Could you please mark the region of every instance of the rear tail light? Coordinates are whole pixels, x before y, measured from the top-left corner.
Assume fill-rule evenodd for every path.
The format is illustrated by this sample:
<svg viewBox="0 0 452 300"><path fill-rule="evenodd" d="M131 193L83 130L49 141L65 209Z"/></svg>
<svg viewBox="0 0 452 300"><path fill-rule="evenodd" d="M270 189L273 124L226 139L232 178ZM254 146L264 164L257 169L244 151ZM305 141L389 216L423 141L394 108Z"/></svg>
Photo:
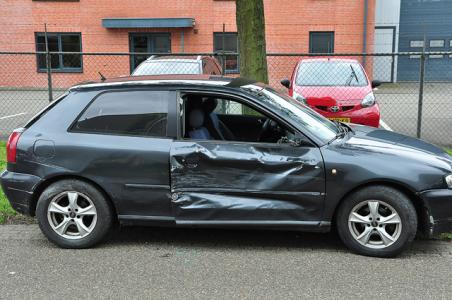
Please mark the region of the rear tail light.
<svg viewBox="0 0 452 300"><path fill-rule="evenodd" d="M6 147L7 153L7 162L10 163L16 163L17 150L17 146L21 133L22 135L23 129L15 129L9 137Z"/></svg>

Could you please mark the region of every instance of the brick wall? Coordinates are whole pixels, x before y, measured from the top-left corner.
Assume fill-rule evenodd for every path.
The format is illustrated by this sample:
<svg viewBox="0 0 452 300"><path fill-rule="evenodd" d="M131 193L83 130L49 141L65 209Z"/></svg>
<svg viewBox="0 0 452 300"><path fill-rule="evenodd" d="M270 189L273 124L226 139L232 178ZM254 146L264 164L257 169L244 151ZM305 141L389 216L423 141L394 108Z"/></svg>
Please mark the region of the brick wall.
<svg viewBox="0 0 452 300"><path fill-rule="evenodd" d="M213 32L222 32L224 22L227 31L236 31L235 18L235 1L194 0L136 0L132 1L110 0L82 0L78 2L45 2L26 0L0 0L2 11L0 15L0 51L35 51L35 32L42 32L47 22L49 32L82 32L82 47L84 52L129 52L128 32L170 32L172 52L181 52L181 32L184 32L184 52L213 52ZM309 31L335 31L335 52L361 52L363 47L363 0L264 0L266 17L267 52L309 52ZM83 73L53 73L55 86L64 87L83 80L98 78L97 72L100 71L109 77L128 74L130 65L127 57L85 57L83 63ZM1 68L0 73L0 86L46 86L46 73L37 73L36 59L31 56L26 58L14 57L10 58L0 57ZM107 29L102 27L101 19L114 18L141 18L189 17L195 19L196 25L194 29L139 29L135 30L123 29ZM293 67L293 59L278 58L278 64L285 67L277 70L270 67L271 77L289 77ZM369 0L368 23L368 52L373 51L374 16L375 0ZM25 76L13 76L7 74L19 73ZM33 74L32 82L27 74Z"/></svg>

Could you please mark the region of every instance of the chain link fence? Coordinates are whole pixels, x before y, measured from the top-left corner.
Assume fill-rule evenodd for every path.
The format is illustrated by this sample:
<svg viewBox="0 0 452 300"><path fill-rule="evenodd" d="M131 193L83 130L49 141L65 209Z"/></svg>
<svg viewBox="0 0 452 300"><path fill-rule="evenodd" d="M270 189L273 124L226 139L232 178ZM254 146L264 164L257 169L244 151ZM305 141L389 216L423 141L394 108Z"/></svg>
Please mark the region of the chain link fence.
<svg viewBox="0 0 452 300"><path fill-rule="evenodd" d="M312 59L322 58L321 61L329 63L336 62L330 66L319 64L313 64L295 81L300 80L301 92L310 106L324 115L341 117L352 114L363 114L366 118L366 111L362 109L361 103L366 96L361 87L366 81L363 70L371 80L378 80L383 83L374 92L381 114L381 126L414 137L418 137L441 146L452 147L452 57L452 52L420 52L415 53L363 54L333 54L317 56L310 54L269 53L267 58L269 83L272 87L284 93L289 91L279 83L283 78L291 79L295 68L300 60L316 62ZM130 75L136 65L156 53L58 53L34 52L24 53L2 52L0 56L0 138L5 139L13 129L21 126L29 119L48 104L50 100L55 99L71 86L81 82ZM165 64L147 67L146 71L166 74L203 72L209 74L223 73L229 76L241 76L237 54L192 53L190 54L165 54L154 61L166 60ZM310 98L315 99L315 105L309 104ZM330 109L334 106L339 108L335 113Z"/></svg>

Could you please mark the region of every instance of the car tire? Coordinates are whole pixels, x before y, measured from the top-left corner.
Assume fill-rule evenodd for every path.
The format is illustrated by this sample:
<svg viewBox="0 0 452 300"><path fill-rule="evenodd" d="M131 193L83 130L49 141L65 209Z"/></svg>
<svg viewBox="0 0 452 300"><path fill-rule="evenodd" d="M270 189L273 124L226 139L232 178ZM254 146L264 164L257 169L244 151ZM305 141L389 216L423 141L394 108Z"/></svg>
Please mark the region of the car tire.
<svg viewBox="0 0 452 300"><path fill-rule="evenodd" d="M379 257L394 257L398 255L406 249L414 239L416 235L418 222L415 208L409 198L402 192L396 189L385 186L371 186L361 189L348 196L341 204L337 213L336 220L336 224L339 235L344 244L355 253L368 256Z"/></svg>
<svg viewBox="0 0 452 300"><path fill-rule="evenodd" d="M83 181L77 180L62 180L52 184L45 189L38 199L36 210L36 215L40 229L49 240L60 247L65 248L79 249L92 247L105 239L113 227L114 221L114 215L112 207L104 194L94 186Z"/></svg>

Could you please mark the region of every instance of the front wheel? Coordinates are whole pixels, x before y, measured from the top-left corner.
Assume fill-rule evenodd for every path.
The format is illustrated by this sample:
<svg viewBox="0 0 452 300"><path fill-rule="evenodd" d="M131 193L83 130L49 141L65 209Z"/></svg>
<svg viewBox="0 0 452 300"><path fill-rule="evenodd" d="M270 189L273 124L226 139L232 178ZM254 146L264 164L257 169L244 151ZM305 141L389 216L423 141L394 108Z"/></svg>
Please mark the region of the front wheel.
<svg viewBox="0 0 452 300"><path fill-rule="evenodd" d="M37 203L36 214L40 228L47 238L58 246L65 248L88 248L98 243L104 239L112 227L113 223L113 212L105 196L95 187L85 182L77 180L63 180L51 184L41 195Z"/></svg>
<svg viewBox="0 0 452 300"><path fill-rule="evenodd" d="M347 197L339 208L336 221L339 235L346 246L353 251L359 254L380 257L393 257L401 253L413 240L417 231L417 216L415 208L407 196L403 193L395 189L384 186L371 186L360 190Z"/></svg>

